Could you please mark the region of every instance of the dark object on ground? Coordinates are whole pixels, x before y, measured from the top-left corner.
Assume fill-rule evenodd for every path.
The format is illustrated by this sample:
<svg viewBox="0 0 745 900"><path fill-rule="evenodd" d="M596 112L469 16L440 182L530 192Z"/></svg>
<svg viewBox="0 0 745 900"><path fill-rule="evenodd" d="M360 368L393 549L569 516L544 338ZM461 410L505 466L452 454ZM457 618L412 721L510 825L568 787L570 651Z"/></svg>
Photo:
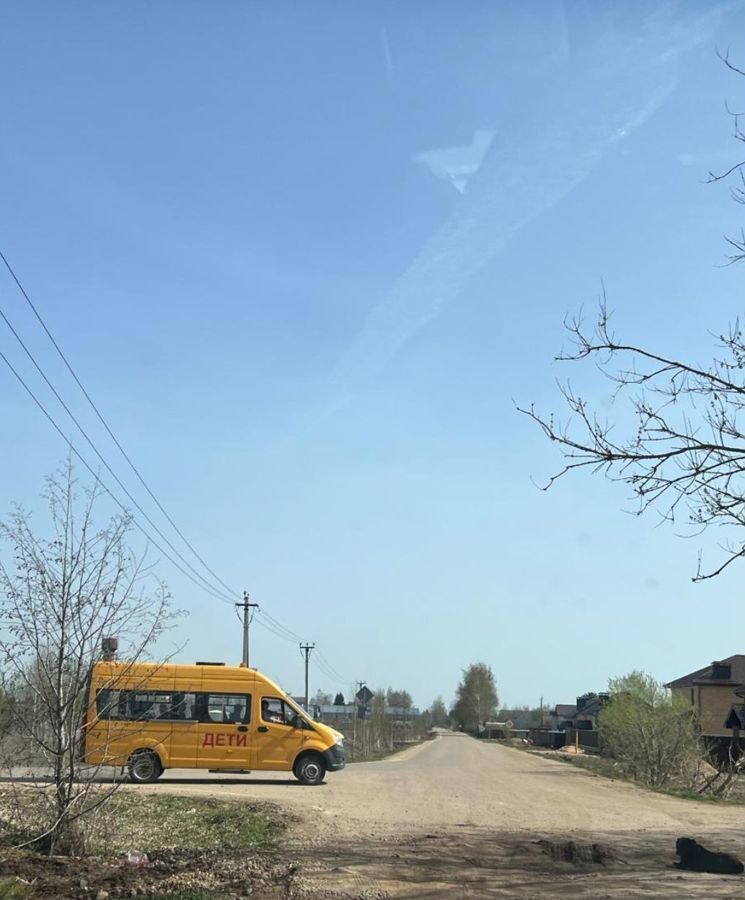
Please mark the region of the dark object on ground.
<svg viewBox="0 0 745 900"><path fill-rule="evenodd" d="M693 871L717 874L742 874L745 868L740 860L732 854L710 851L693 839L682 837L676 840L676 853L680 857L680 861L674 864L677 868Z"/></svg>
<svg viewBox="0 0 745 900"><path fill-rule="evenodd" d="M612 850L598 843L586 844L573 841L553 841L542 839L536 842L541 848L546 853L553 859L559 861L564 861L575 864L587 863L603 865L616 861L622 861Z"/></svg>

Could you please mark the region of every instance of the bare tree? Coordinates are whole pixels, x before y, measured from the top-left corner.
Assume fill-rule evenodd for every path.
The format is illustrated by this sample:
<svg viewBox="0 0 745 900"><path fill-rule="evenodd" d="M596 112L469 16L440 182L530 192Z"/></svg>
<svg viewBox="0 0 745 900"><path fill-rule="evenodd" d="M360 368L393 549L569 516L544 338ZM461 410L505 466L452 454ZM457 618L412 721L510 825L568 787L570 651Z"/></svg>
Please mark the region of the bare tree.
<svg viewBox="0 0 745 900"><path fill-rule="evenodd" d="M517 408L538 423L547 437L561 446L567 464L545 484L546 489L566 473L583 468L602 473L633 488L639 514L653 508L666 520L686 523L694 534L712 525L745 526L745 424L742 420L745 407L745 341L739 319L719 337L710 363L701 363L620 339L612 330L604 290L597 318L588 328L580 317L564 319L571 346L555 358L562 361L592 361L614 387L614 400L621 408L616 419L629 424L619 429L567 383L560 387L570 415L566 421L530 408ZM714 577L745 554L745 538L736 537L723 545L723 558L710 568L703 568L700 555L694 581ZM718 174L709 173L710 182L738 178L731 192L734 201L745 206L745 159ZM745 232L738 239L727 238L733 251L727 260L732 263L745 260ZM739 113L730 111L734 124L734 139L745 144ZM727 68L741 77L745 72L731 63L728 55L720 56Z"/></svg>
<svg viewBox="0 0 745 900"><path fill-rule="evenodd" d="M734 176L738 182L731 190L731 196L739 205L745 205L745 160L742 159L724 171L717 173L709 172L709 182L716 182L724 180ZM745 231L741 229L739 237L726 239L732 251L728 258L729 264L745 260ZM730 110L726 107L733 121L733 138L740 143L745 143L745 132L741 124L742 113ZM741 77L745 77L745 71L731 62L728 53L723 55L719 53L719 57L730 71Z"/></svg>
<svg viewBox="0 0 745 900"><path fill-rule="evenodd" d="M413 708L413 700L411 695L406 689L395 689L388 687L386 694L386 701L388 706L407 710Z"/></svg>
<svg viewBox="0 0 745 900"><path fill-rule="evenodd" d="M626 401L627 405L617 418L630 421L626 431L619 431L567 385L560 388L572 416L565 423L532 407L519 409L541 426L547 437L562 447L567 464L548 481L547 488L568 472L583 468L604 474L633 488L639 514L653 508L669 521L683 521L695 531L714 525L745 526L745 365L745 342L739 322L718 337L719 350L707 366L687 361L620 340L612 330L604 298L594 328L586 329L581 319L566 320L565 325L572 339L572 349L556 357L561 360L593 360L615 387L615 402ZM737 538L723 545L724 558L708 570L699 562L694 581L716 576L745 553L745 538Z"/></svg>
<svg viewBox="0 0 745 900"><path fill-rule="evenodd" d="M172 614L169 595L162 584L156 582L152 595L144 589L153 574L126 548L125 539L131 523L127 515L116 515L101 529L94 524L93 510L104 491L99 484L79 490L70 462L56 477L48 478L44 493L51 519L46 537L32 531L30 515L18 508L0 527L0 540L4 546L0 562L0 685L10 699L12 761L17 765L34 763L51 774L51 785L40 793L46 804L43 826L34 838L54 854L80 851L79 819L98 805L107 792L91 801L91 779L85 777L80 750L81 726L87 703L86 690L88 674L105 637L117 636L124 659L134 661L141 657L169 624Z"/></svg>

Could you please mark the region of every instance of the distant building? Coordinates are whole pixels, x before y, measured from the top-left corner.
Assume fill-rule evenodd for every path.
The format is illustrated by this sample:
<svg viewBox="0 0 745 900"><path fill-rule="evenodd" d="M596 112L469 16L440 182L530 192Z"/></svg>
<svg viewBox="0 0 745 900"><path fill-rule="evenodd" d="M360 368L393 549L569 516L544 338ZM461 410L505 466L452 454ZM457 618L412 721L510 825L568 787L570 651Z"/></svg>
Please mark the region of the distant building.
<svg viewBox="0 0 745 900"><path fill-rule="evenodd" d="M328 724L342 725L351 723L358 716L359 704L348 704L340 705L330 704L320 706L317 719ZM419 709L415 707L407 708L385 706L385 717L393 721L408 721L419 717L421 713ZM370 716L369 708L366 715Z"/></svg>
<svg viewBox="0 0 745 900"><path fill-rule="evenodd" d="M564 730L572 725L572 719L577 710L576 704L556 704L556 706L545 715L543 725L550 730Z"/></svg>
<svg viewBox="0 0 745 900"><path fill-rule="evenodd" d="M577 697L575 712L569 717L569 721L574 728L578 730L597 730L597 717L602 708L609 702L610 696L608 693L590 693Z"/></svg>
<svg viewBox="0 0 745 900"><path fill-rule="evenodd" d="M358 708L357 704L348 704L340 705L330 704L320 706L318 711L317 720L325 723L339 726L352 723L357 714Z"/></svg>
<svg viewBox="0 0 745 900"><path fill-rule="evenodd" d="M735 723L739 716L743 714L743 698L735 692L745 687L745 655L737 654L725 659L713 662L709 665L669 682L666 686L671 690L672 694L690 704L696 715L702 735L706 737L732 737L732 727L738 727ZM732 711L736 714L731 718Z"/></svg>

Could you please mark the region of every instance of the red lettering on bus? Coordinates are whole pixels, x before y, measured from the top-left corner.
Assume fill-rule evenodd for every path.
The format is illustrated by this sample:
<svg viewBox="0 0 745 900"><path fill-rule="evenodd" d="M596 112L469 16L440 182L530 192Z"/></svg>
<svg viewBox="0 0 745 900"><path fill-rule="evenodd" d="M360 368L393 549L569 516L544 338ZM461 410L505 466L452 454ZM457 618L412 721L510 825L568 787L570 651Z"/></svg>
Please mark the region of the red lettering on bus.
<svg viewBox="0 0 745 900"><path fill-rule="evenodd" d="M233 747L247 747L247 734L230 734L226 735L222 733L208 733L203 736L202 747L222 747L226 746Z"/></svg>

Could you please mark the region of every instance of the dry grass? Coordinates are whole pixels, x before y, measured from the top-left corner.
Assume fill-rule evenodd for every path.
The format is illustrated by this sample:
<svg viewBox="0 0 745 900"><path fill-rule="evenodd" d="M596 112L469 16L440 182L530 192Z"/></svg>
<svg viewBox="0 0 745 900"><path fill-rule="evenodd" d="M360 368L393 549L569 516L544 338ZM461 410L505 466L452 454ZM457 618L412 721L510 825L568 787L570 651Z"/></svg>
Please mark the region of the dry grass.
<svg viewBox="0 0 745 900"><path fill-rule="evenodd" d="M178 848L182 849L267 850L275 846L285 824L279 811L270 806L241 802L152 794L131 790L119 790L100 806L81 818L85 834L87 851L92 855L117 856L131 849L150 851ZM42 814L46 805L40 802L39 789L16 786L0 790L0 846L10 847L31 840L44 829ZM92 792L86 801L92 808L100 799L100 792Z"/></svg>

